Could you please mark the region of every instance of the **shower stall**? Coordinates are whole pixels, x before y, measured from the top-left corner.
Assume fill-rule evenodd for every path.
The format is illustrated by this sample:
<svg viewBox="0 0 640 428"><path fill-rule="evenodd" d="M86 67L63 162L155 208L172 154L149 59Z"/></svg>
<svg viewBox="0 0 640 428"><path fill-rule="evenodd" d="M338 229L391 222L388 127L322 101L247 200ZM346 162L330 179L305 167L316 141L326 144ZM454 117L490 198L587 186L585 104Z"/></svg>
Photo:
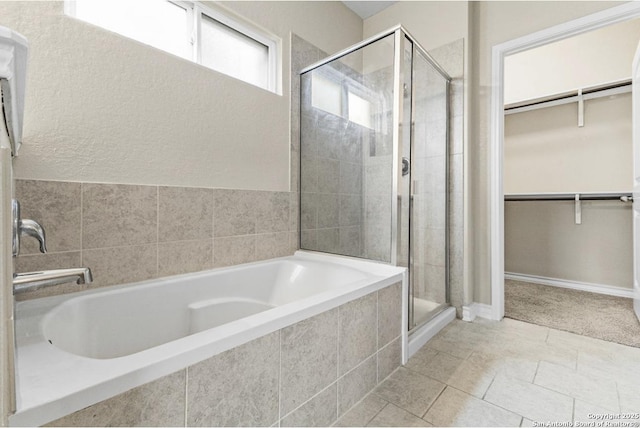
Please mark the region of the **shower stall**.
<svg viewBox="0 0 640 428"><path fill-rule="evenodd" d="M308 67L301 72L300 153L300 235L302 249L359 257L409 268L408 324L409 333L414 334L450 307L448 277L448 167L449 76L402 27L398 26Z"/></svg>

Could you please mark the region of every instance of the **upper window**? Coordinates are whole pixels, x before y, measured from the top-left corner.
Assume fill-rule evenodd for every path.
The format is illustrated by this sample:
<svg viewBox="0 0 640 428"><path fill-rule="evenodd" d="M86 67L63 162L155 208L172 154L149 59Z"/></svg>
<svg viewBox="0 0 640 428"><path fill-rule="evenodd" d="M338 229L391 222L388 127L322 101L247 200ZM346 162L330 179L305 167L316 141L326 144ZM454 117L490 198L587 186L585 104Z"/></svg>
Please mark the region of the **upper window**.
<svg viewBox="0 0 640 428"><path fill-rule="evenodd" d="M273 92L277 92L277 39L197 2L160 0L77 0L66 2L66 13L77 18L198 63L217 71Z"/></svg>
<svg viewBox="0 0 640 428"><path fill-rule="evenodd" d="M375 118L380 116L379 107L384 101L375 93L360 83L331 69L317 69L312 73L311 88L311 103L313 107L323 110L334 115L342 117L369 129L382 129L381 125L376 127Z"/></svg>

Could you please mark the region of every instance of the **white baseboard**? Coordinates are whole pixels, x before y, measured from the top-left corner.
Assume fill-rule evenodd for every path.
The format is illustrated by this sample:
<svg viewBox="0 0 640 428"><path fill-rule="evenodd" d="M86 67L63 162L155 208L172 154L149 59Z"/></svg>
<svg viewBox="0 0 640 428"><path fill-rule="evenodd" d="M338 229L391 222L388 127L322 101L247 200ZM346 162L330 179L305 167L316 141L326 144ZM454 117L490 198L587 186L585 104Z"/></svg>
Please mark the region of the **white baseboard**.
<svg viewBox="0 0 640 428"><path fill-rule="evenodd" d="M527 282L558 287L590 292L595 293L628 298L634 298L634 291L631 289L626 289L619 287L608 285L590 283L586 283L568 280L530 275L505 272L504 279Z"/></svg>
<svg viewBox="0 0 640 428"><path fill-rule="evenodd" d="M479 317L491 320L493 317L493 309L491 305L483 304L475 302L467 306L463 306L463 316L462 320L470 322L474 321L476 317Z"/></svg>
<svg viewBox="0 0 640 428"><path fill-rule="evenodd" d="M409 336L408 353L408 359L423 346L442 329L456 318L456 310L452 306L443 311L425 325L420 328Z"/></svg>

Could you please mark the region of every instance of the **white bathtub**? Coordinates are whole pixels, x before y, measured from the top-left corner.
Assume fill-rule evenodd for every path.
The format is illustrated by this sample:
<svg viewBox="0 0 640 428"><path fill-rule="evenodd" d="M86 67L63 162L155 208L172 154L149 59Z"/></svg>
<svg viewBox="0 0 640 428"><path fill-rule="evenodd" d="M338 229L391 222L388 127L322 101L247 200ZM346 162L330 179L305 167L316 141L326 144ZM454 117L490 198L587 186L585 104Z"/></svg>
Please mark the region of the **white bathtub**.
<svg viewBox="0 0 640 428"><path fill-rule="evenodd" d="M21 302L16 304L16 371L17 413L10 418L10 425L40 425L179 370L262 336L401 281L406 291L405 269L349 258L297 251L295 256L120 286ZM402 350L405 355L406 341L404 337Z"/></svg>

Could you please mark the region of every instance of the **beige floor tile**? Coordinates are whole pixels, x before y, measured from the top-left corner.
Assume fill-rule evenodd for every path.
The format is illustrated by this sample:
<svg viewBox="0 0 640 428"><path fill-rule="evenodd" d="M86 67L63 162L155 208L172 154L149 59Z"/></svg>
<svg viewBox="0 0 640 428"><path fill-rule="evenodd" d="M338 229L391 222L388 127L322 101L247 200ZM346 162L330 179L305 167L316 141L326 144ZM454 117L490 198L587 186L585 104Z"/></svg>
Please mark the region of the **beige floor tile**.
<svg viewBox="0 0 640 428"><path fill-rule="evenodd" d="M521 416L474 397L463 392L450 387L447 387L430 409L424 417L424 419L436 426L519 426L522 419Z"/></svg>
<svg viewBox="0 0 640 428"><path fill-rule="evenodd" d="M389 402L374 394L370 394L357 404L338 420L333 426L340 427L359 427L366 426L368 422L372 420Z"/></svg>
<svg viewBox="0 0 640 428"><path fill-rule="evenodd" d="M445 387L443 383L439 382L428 377L401 367L385 381L373 391L382 398L406 410L419 417L425 414L428 409Z"/></svg>
<svg viewBox="0 0 640 428"><path fill-rule="evenodd" d="M447 384L479 398L483 398L495 376L495 371L479 363L477 355L474 354L461 364L448 380Z"/></svg>
<svg viewBox="0 0 640 428"><path fill-rule="evenodd" d="M569 347L545 344L535 348L532 352L532 354L537 356L541 361L546 361L555 364L564 366L575 370L577 366L577 361L578 351Z"/></svg>
<svg viewBox="0 0 640 428"><path fill-rule="evenodd" d="M433 379L446 383L459 366L464 362L464 360L446 353L440 352L436 352L433 355L432 352L417 353L407 362L406 367L412 370L430 377Z"/></svg>
<svg viewBox="0 0 640 428"><path fill-rule="evenodd" d="M617 387L618 389L620 404L620 412L640 412L640 382L634 385L627 383L618 383ZM636 420L635 422L640 422L640 420Z"/></svg>
<svg viewBox="0 0 640 428"><path fill-rule="evenodd" d="M499 374L527 381L532 382L538 367L539 357L528 352L514 353L505 355L491 352L487 353L480 351L473 354L468 360L480 367L484 367L487 371L495 374Z"/></svg>
<svg viewBox="0 0 640 428"><path fill-rule="evenodd" d="M529 341L545 342L550 330L548 327L540 326L508 318L504 318L499 325L495 326L495 333L498 338L523 338Z"/></svg>
<svg viewBox="0 0 640 428"><path fill-rule="evenodd" d="M534 422L524 417L521 423L520 427L534 427Z"/></svg>
<svg viewBox="0 0 640 428"><path fill-rule="evenodd" d="M584 351L579 351L578 358L577 371L588 376L601 377L611 379L619 383L626 384L631 386L640 384L640 356L630 358L628 356L617 354L607 356L599 355Z"/></svg>
<svg viewBox="0 0 640 428"><path fill-rule="evenodd" d="M595 355L608 356L612 355L618 352L624 351L625 346L602 340L555 329L550 329L550 331L547 339L547 343L562 346L570 346L580 351L586 351Z"/></svg>
<svg viewBox="0 0 640 428"><path fill-rule="evenodd" d="M496 376L485 396L485 400L498 406L516 413L534 421L560 421L571 422L573 412L573 398L528 382L504 376Z"/></svg>
<svg viewBox="0 0 640 428"><path fill-rule="evenodd" d="M392 404L388 404L383 410L378 413L373 420L371 420L367 426L378 427L431 427L431 424L416 416Z"/></svg>
<svg viewBox="0 0 640 428"><path fill-rule="evenodd" d="M608 409L613 412L618 412L620 408L618 398L616 383L613 381L604 377L600 378L583 374L568 368L543 361L540 364L535 378L534 383L541 386L590 403L597 403L601 406Z"/></svg>
<svg viewBox="0 0 640 428"><path fill-rule="evenodd" d="M426 346L428 349L432 349L440 352L444 352L459 358L464 359L468 358L476 348L476 345L470 343L466 343L455 338L442 335L439 335L430 340Z"/></svg>
<svg viewBox="0 0 640 428"><path fill-rule="evenodd" d="M585 402L581 400L576 399L574 406L574 423L580 422L580 423L584 424L596 422L597 423L603 421L594 419L591 415L596 414L611 414L612 412L597 405Z"/></svg>
<svg viewBox="0 0 640 428"><path fill-rule="evenodd" d="M462 342L476 346L485 343L489 340L492 340L495 335L495 327L485 327L484 325L460 321L452 323L454 327L443 332L441 336L447 340L462 341Z"/></svg>
<svg viewBox="0 0 640 428"><path fill-rule="evenodd" d="M566 366L575 369L577 357L577 351L572 348L551 345L543 341L534 339L530 340L521 336L504 337L499 336L494 339L483 344L479 349L482 352L499 356L506 356L518 358L525 357L534 360L543 360Z"/></svg>

